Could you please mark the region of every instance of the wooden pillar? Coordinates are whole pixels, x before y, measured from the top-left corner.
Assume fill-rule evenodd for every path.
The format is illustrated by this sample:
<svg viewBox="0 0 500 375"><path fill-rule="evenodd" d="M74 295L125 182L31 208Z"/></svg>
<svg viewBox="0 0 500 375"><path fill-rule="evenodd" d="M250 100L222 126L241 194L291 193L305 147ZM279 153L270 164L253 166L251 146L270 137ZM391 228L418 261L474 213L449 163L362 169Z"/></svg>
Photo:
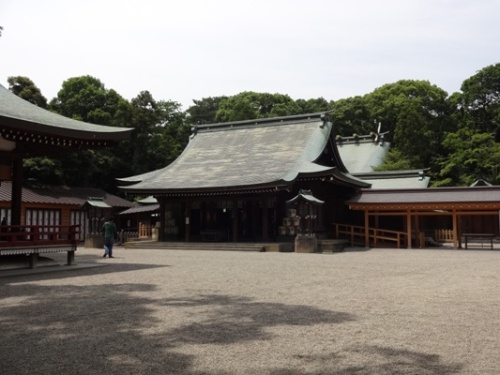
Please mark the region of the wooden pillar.
<svg viewBox="0 0 500 375"><path fill-rule="evenodd" d="M29 268L32 269L36 268L37 267L38 259L38 253L31 253L30 255L29 253L29 258L28 260L29 264Z"/></svg>
<svg viewBox="0 0 500 375"><path fill-rule="evenodd" d="M365 248L369 249L368 248L370 247L369 236L369 211L367 210L365 210Z"/></svg>
<svg viewBox="0 0 500 375"><path fill-rule="evenodd" d="M457 214L456 209L453 209L452 212L453 233L453 245L454 249L458 249L458 225Z"/></svg>
<svg viewBox="0 0 500 375"><path fill-rule="evenodd" d="M233 199L232 218L232 223L233 239L232 237L233 242L238 242L238 234L239 228L238 224L239 220L239 214L238 201L237 199Z"/></svg>
<svg viewBox="0 0 500 375"><path fill-rule="evenodd" d="M250 233L250 237L253 241L258 235L258 221L259 223L258 216L258 201L254 199L251 199L250 202L251 207L250 208L250 218L251 223L250 225L251 229Z"/></svg>
<svg viewBox="0 0 500 375"><path fill-rule="evenodd" d="M186 201L185 206L184 217L184 221L185 229L184 227L185 233L185 241L189 243L190 237L190 230L191 226L190 222L191 218L190 219L191 209L191 200L188 198Z"/></svg>
<svg viewBox="0 0 500 375"><path fill-rule="evenodd" d="M23 160L20 158L13 161L12 180L11 203L11 225L21 225L22 207L22 191L23 169Z"/></svg>
<svg viewBox="0 0 500 375"><path fill-rule="evenodd" d="M159 206L159 211L160 225L159 232L158 237L159 235L159 241L164 241L165 239L166 218L165 217L165 202L164 198L158 198Z"/></svg>
<svg viewBox="0 0 500 375"><path fill-rule="evenodd" d="M266 198L263 203L262 212L262 240L264 241L268 241L268 228L269 224L268 217L268 198Z"/></svg>
<svg viewBox="0 0 500 375"><path fill-rule="evenodd" d="M463 216L458 214L458 211L457 214L457 238L458 248L462 249L462 244L461 240L462 234L462 218Z"/></svg>
<svg viewBox="0 0 500 375"><path fill-rule="evenodd" d="M412 220L411 211L408 209L406 213L407 223L407 248L410 249L412 248L412 225Z"/></svg>
<svg viewBox="0 0 500 375"><path fill-rule="evenodd" d="M75 250L72 250L67 252L67 265L72 265L74 263L75 255Z"/></svg>

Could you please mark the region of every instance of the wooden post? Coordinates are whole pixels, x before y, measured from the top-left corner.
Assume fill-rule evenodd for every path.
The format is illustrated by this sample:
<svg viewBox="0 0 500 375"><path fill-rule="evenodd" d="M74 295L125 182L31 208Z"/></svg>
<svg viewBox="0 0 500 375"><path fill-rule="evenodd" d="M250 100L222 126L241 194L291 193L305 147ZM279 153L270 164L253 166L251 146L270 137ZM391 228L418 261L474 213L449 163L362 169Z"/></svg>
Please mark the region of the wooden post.
<svg viewBox="0 0 500 375"><path fill-rule="evenodd" d="M13 160L12 180L11 203L11 225L21 225L22 205L22 191L23 169L23 160L20 158Z"/></svg>
<svg viewBox="0 0 500 375"><path fill-rule="evenodd" d="M365 210L365 248L369 249L368 248L370 247L369 238L369 211L367 210Z"/></svg>
<svg viewBox="0 0 500 375"><path fill-rule="evenodd" d="M238 227L239 217L238 200L234 198L233 202L232 215L233 222L232 223L233 239L232 237L233 242L237 242L238 241L238 237L239 225Z"/></svg>
<svg viewBox="0 0 500 375"><path fill-rule="evenodd" d="M411 211L408 209L406 213L407 217L407 248L410 249L412 248L412 243L411 245L412 238L411 233L412 229L411 216Z"/></svg>
<svg viewBox="0 0 500 375"><path fill-rule="evenodd" d="M164 199L158 199L159 205L159 211L160 225L159 232L158 236L159 236L158 240L162 242L165 238L165 231L166 225L165 212L166 206L165 208L165 203Z"/></svg>
<svg viewBox="0 0 500 375"><path fill-rule="evenodd" d="M190 223L191 217L190 219L191 207L191 202L188 198L186 201L184 216L184 221L185 229L184 227L185 233L185 241L188 242L189 242L190 238Z"/></svg>
<svg viewBox="0 0 500 375"><path fill-rule="evenodd" d="M268 228L269 224L268 219L268 199L265 199L263 203L262 212L262 240L264 241L268 241Z"/></svg>
<svg viewBox="0 0 500 375"><path fill-rule="evenodd" d="M29 268L32 269L36 268L38 260L38 253L32 253L30 254L29 255Z"/></svg>
<svg viewBox="0 0 500 375"><path fill-rule="evenodd" d="M67 264L68 266L73 264L75 256L75 250L71 250L73 251L68 251L67 254Z"/></svg>
<svg viewBox="0 0 500 375"><path fill-rule="evenodd" d="M453 209L452 212L453 231L453 245L454 249L458 249L458 225L457 214L456 209Z"/></svg>

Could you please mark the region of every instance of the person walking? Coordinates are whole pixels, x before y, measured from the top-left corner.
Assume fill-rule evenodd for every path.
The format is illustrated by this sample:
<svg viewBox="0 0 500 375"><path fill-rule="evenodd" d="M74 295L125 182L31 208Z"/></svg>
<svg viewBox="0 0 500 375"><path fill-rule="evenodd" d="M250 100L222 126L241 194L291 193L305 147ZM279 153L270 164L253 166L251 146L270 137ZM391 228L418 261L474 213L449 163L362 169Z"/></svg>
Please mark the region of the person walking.
<svg viewBox="0 0 500 375"><path fill-rule="evenodd" d="M104 246L105 252L103 256L104 257L108 256L109 258L113 258L113 247L117 232L116 226L114 222L114 218L110 217L103 225L103 229L102 227L103 232Z"/></svg>

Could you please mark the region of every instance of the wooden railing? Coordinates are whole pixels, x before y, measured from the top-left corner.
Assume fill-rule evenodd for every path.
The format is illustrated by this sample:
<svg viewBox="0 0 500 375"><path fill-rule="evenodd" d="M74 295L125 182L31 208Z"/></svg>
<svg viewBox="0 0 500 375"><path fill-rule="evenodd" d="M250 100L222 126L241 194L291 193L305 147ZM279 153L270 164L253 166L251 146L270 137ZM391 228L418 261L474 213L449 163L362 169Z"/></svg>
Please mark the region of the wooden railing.
<svg viewBox="0 0 500 375"><path fill-rule="evenodd" d="M130 228L121 230L118 234L119 242L122 243L139 240L149 240L153 238L153 231L155 227L154 225L146 224L139 222L137 228Z"/></svg>
<svg viewBox="0 0 500 375"><path fill-rule="evenodd" d="M0 226L0 255L28 255L29 268L34 268L36 267L39 254L58 252L67 252L67 264L70 265L73 263L78 242L77 235L79 232L79 225L62 226L58 225L11 225L9 226Z"/></svg>
<svg viewBox="0 0 500 375"><path fill-rule="evenodd" d="M32 246L37 245L41 246L48 245L60 245L69 244L73 245L77 244L77 233L79 233L79 225L71 225L67 226L57 225L10 225L8 226L0 226L0 248L8 247L27 246Z"/></svg>
<svg viewBox="0 0 500 375"><path fill-rule="evenodd" d="M149 238L148 239L152 238L152 232L154 225L144 224L140 222L139 224L138 231L138 237L141 239Z"/></svg>
<svg viewBox="0 0 500 375"><path fill-rule="evenodd" d="M392 242L399 248L406 247L407 241L407 236L406 232L383 229L373 228L369 228L368 231L369 241L369 245L375 247L388 242ZM352 225L334 223L334 232L336 238L343 238L350 241L351 246L357 245L361 246L365 246L365 227Z"/></svg>
<svg viewBox="0 0 500 375"><path fill-rule="evenodd" d="M439 242L453 242L454 238L453 234L453 230L449 229L436 229L438 230L434 230L434 239Z"/></svg>

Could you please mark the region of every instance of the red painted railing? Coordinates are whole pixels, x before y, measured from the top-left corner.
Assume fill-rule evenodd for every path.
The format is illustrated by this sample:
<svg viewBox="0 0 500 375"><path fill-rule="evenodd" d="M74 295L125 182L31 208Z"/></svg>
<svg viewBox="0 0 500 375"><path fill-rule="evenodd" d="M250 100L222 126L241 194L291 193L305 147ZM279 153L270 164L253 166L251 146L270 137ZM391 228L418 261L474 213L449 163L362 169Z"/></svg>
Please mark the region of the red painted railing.
<svg viewBox="0 0 500 375"><path fill-rule="evenodd" d="M8 226L0 226L0 248L7 247L37 246L52 245L62 245L67 244L76 245L78 241L77 238L77 234L79 231L79 225L71 225L67 226L57 225L10 225Z"/></svg>

